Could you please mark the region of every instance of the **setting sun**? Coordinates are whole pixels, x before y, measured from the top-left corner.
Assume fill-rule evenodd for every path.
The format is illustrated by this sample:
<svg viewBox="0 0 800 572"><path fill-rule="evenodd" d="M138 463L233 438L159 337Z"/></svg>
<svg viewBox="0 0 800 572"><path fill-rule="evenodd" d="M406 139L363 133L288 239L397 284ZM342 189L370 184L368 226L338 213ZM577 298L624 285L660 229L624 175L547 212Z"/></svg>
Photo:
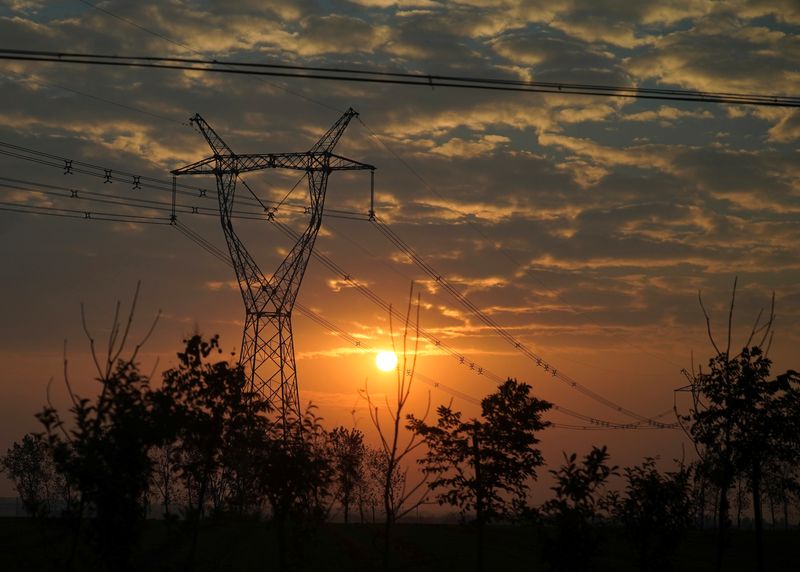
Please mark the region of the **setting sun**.
<svg viewBox="0 0 800 572"><path fill-rule="evenodd" d="M391 351L382 351L377 354L376 359L376 364L379 369L383 371L390 371L396 368L398 362L397 357L395 353Z"/></svg>

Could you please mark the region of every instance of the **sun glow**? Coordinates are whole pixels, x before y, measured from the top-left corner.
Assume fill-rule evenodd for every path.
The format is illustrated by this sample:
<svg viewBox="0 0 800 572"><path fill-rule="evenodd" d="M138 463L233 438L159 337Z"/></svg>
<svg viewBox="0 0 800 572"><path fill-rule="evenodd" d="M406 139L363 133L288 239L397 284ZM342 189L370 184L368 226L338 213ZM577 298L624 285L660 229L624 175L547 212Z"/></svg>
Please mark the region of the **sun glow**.
<svg viewBox="0 0 800 572"><path fill-rule="evenodd" d="M383 371L390 371L396 368L398 360L396 354L390 351L382 351L377 354L376 359L376 364L379 369Z"/></svg>

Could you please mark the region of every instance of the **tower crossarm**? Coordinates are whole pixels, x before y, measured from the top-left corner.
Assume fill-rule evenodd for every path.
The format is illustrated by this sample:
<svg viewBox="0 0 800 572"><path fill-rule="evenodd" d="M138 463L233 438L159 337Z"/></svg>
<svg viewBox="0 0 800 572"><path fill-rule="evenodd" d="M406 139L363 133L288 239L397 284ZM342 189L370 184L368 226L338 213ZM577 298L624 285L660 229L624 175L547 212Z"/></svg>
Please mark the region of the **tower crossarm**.
<svg viewBox="0 0 800 572"><path fill-rule="evenodd" d="M241 154L212 156L171 172L176 175L231 173L239 174L268 169L285 169L309 172L322 171L353 170L374 170L374 166L328 152L318 152L316 153L286 153L264 154Z"/></svg>

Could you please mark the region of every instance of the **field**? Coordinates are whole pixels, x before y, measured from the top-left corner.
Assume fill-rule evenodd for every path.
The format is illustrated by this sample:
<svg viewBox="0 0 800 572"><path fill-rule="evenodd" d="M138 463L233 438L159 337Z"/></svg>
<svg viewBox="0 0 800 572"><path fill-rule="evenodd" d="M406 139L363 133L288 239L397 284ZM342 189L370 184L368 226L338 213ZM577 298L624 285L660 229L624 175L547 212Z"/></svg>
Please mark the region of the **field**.
<svg viewBox="0 0 800 572"><path fill-rule="evenodd" d="M290 551L290 569L301 571L369 571L380 569L381 526L369 524L340 524L328 523L316 531L294 534ZM432 572L475 570L473 532L465 527L441 524L399 524L396 528L393 546L392 569L397 571ZM201 531L195 571L277 570L277 548L274 532L263 522L208 522ZM51 522L46 529L25 518L0 518L0 568L6 572L29 572L54 569L54 563L65 554L69 546L67 532ZM535 527L493 526L487 530L486 569L507 572L552 570L542 560L543 530ZM169 527L162 521L148 521L140 545L132 560L130 570L176 571L183 570L190 537L179 523ZM637 570L631 549L618 528L599 529L600 546L597 558L590 570L615 571ZM800 569L800 531L766 530L768 570L794 572ZM713 568L713 531L691 531L677 553L671 569L683 571L707 571ZM724 570L750 572L755 566L752 531L733 530ZM76 570L95 570L94 560L87 546L79 546Z"/></svg>

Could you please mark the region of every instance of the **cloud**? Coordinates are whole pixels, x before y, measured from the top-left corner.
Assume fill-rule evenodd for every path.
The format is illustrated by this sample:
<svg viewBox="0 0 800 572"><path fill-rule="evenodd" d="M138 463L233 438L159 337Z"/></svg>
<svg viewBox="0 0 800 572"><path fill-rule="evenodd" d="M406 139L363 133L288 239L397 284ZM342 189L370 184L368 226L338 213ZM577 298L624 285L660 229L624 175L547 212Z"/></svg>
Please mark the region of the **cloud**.
<svg viewBox="0 0 800 572"><path fill-rule="evenodd" d="M29 12L34 13L38 12L46 3L42 0L3 0L0 4L3 4L7 6L13 11L27 13Z"/></svg>
<svg viewBox="0 0 800 572"><path fill-rule="evenodd" d="M686 118L705 119L710 119L715 116L708 110L699 110L693 111L680 109L670 106L661 106L658 109L622 115L622 119L626 121L651 122L656 121L662 126L667 126L672 125L675 120Z"/></svg>
<svg viewBox="0 0 800 572"><path fill-rule="evenodd" d="M775 143L789 143L800 138L800 112L795 109L790 110L784 109L772 109L768 110L759 110L756 115L770 120L774 124L767 130L768 140Z"/></svg>
<svg viewBox="0 0 800 572"><path fill-rule="evenodd" d="M792 93L797 91L797 77L792 77L795 67L796 55L800 49L800 38L777 30L755 27L744 27L733 19L713 20L713 25L701 21L688 30L675 32L662 37L640 53L634 54L627 59L627 68L641 79L653 79L665 84L706 91L727 91L753 93L762 93L767 85L771 93Z"/></svg>
<svg viewBox="0 0 800 572"><path fill-rule="evenodd" d="M391 38L391 29L385 26L374 26L359 18L341 15L332 14L327 16L313 16L302 20L302 33L288 45L283 45L283 49L289 49L302 56L313 56L330 53L339 54L357 52L371 53L386 43Z"/></svg>
<svg viewBox="0 0 800 572"><path fill-rule="evenodd" d="M497 135L483 135L477 140L468 141L460 138L452 138L443 144L431 148L430 151L447 157L470 158L485 154L490 154L494 152L502 145L511 141L508 137Z"/></svg>

